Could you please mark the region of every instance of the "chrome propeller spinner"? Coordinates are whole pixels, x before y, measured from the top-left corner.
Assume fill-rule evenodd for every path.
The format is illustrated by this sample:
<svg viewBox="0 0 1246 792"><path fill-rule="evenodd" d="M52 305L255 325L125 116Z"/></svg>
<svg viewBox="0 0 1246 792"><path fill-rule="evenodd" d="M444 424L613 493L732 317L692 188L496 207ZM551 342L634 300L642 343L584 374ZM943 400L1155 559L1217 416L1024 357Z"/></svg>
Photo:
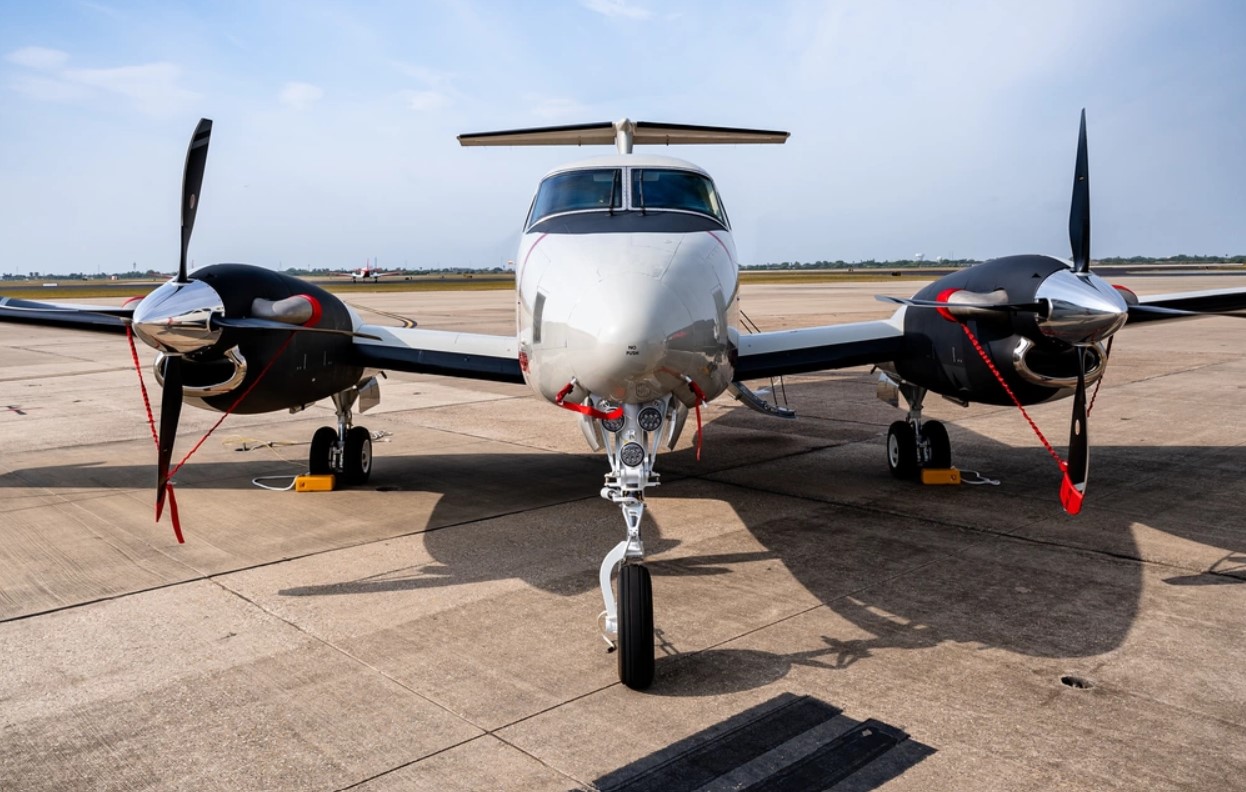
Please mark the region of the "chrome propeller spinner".
<svg viewBox="0 0 1246 792"><path fill-rule="evenodd" d="M222 328L213 326L212 316L223 314L223 302L219 294L205 282L196 280L181 282L171 280L154 290L141 301L134 311L132 323L135 334L148 345L168 355L186 355L212 346L220 340Z"/></svg>
<svg viewBox="0 0 1246 792"><path fill-rule="evenodd" d="M1128 319L1128 305L1119 291L1097 276L1087 272L1082 273L1069 270L1058 270L1045 278L1035 292L1035 300L1046 304L1045 315L1040 314L1036 324L1043 335L1075 346L1084 346L1104 341L1122 327Z"/></svg>

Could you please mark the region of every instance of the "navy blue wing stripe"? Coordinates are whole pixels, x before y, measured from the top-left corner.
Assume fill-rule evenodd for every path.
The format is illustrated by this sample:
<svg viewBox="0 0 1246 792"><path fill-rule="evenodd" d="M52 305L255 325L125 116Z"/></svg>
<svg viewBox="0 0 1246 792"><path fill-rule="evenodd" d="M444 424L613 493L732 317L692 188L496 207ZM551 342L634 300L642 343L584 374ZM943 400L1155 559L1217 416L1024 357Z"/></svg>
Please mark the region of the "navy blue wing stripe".
<svg viewBox="0 0 1246 792"><path fill-rule="evenodd" d="M500 358L487 356L357 343L355 347L355 363L366 367L399 371L520 384L524 382L518 359Z"/></svg>
<svg viewBox="0 0 1246 792"><path fill-rule="evenodd" d="M843 344L809 347L782 351L739 356L735 364L735 380L748 380L873 364L891 361L901 357L903 352L903 337L890 337Z"/></svg>

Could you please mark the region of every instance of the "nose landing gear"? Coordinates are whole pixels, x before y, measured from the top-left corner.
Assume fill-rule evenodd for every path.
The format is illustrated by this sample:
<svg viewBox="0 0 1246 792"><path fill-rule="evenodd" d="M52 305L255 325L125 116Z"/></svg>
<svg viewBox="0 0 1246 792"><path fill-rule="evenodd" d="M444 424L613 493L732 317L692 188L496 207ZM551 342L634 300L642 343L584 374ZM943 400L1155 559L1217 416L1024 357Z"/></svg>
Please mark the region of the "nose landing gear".
<svg viewBox="0 0 1246 792"><path fill-rule="evenodd" d="M654 631L651 575L644 563L644 545L641 536L645 489L660 484L659 475L652 470L664 434L670 442L681 423L679 417L681 405L670 395L662 399L641 405L629 404L623 406L623 417L600 420L601 436L611 468L601 492L602 497L619 505L625 519L627 535L603 560L599 575L605 609L603 613L603 637L618 654L619 680L630 689L642 690L651 686L654 676ZM611 583L617 566L617 601Z"/></svg>

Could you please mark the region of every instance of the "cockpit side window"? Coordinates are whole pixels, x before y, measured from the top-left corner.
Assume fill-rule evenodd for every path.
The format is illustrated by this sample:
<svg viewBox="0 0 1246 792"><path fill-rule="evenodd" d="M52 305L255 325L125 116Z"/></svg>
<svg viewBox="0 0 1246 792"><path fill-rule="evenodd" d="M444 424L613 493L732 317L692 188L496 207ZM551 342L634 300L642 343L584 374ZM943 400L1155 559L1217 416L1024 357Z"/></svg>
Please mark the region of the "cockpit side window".
<svg viewBox="0 0 1246 792"><path fill-rule="evenodd" d="M527 225L531 225L546 217L569 212L618 209L622 207L622 174L620 168L599 168L568 171L552 175L545 179L539 187L530 212Z"/></svg>
<svg viewBox="0 0 1246 792"><path fill-rule="evenodd" d="M712 182L704 175L690 171L652 168L637 168L632 170L631 189L631 204L634 209L671 209L688 211L711 216L726 226L727 218Z"/></svg>

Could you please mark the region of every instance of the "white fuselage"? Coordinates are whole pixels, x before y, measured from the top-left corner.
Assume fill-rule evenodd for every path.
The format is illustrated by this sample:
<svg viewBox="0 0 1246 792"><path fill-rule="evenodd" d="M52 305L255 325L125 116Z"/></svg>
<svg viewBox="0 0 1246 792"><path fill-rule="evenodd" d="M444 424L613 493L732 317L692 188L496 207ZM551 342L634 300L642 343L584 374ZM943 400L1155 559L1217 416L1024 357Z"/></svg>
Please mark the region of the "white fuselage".
<svg viewBox="0 0 1246 792"><path fill-rule="evenodd" d="M738 264L732 237L721 211L719 223L697 212L636 206L661 199L643 196L646 183L652 196L659 195L658 177L698 174L709 184L708 175L692 164L671 158L628 154L602 157L557 169L545 179L585 168L604 175L618 168L618 179L633 190L619 189L621 206L556 213L543 219L533 213L521 240L517 257L517 324L526 380L536 393L553 402L574 380L577 400L588 395L617 404L648 402L673 392L689 405L695 394L687 379L694 381L707 401L721 393L732 380L737 308ZM654 180L647 183L635 170L650 174Z"/></svg>

